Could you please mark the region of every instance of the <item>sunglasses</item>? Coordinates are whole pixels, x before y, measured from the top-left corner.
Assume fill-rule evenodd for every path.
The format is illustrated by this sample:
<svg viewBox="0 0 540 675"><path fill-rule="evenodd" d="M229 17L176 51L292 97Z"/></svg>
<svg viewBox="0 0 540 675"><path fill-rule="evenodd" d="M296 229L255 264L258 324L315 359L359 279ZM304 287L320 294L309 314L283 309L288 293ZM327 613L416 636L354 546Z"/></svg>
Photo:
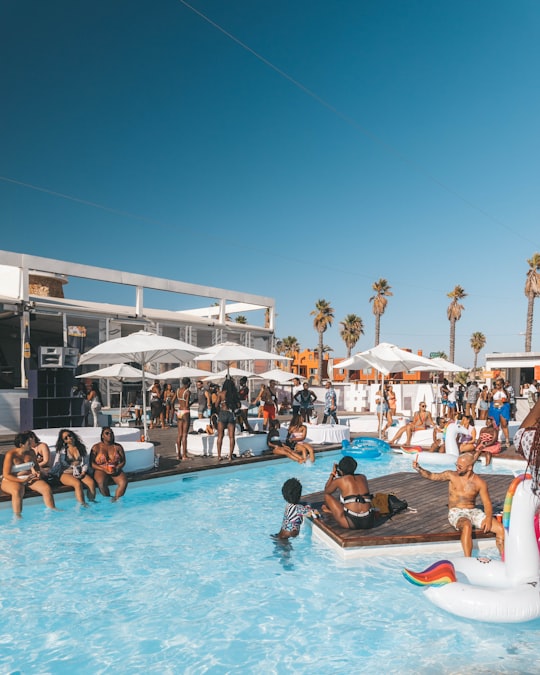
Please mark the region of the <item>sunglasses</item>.
<svg viewBox="0 0 540 675"><path fill-rule="evenodd" d="M107 430L102 432L104 433L102 434L107 435L112 435L113 432L109 430Z"/></svg>
<svg viewBox="0 0 540 675"><path fill-rule="evenodd" d="M63 441L66 442L71 438L73 438L73 435L71 434L65 434L62 438Z"/></svg>

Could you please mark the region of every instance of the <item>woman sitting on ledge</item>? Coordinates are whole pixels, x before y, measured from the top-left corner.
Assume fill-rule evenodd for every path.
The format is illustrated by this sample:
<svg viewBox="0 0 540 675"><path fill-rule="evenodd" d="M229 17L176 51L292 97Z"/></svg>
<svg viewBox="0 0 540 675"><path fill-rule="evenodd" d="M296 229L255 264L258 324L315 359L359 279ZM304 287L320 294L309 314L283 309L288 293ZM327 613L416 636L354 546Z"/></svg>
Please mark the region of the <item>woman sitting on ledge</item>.
<svg viewBox="0 0 540 675"><path fill-rule="evenodd" d="M56 477L62 484L73 488L78 502L83 506L87 507L83 489L83 483L87 488L89 493L90 501L95 501L96 491L96 486L92 477L88 475L89 457L85 446L79 436L69 429L61 429L56 444L56 453L53 465L50 471L50 475Z"/></svg>
<svg viewBox="0 0 540 675"><path fill-rule="evenodd" d="M125 494L128 482L123 469L126 463L125 454L123 447L115 442L114 432L111 427L103 427L101 434L101 440L92 447L90 455L90 465L94 471L94 478L102 495L106 497L110 497L109 485L110 481L114 482L117 487L114 497L111 501L115 502Z"/></svg>

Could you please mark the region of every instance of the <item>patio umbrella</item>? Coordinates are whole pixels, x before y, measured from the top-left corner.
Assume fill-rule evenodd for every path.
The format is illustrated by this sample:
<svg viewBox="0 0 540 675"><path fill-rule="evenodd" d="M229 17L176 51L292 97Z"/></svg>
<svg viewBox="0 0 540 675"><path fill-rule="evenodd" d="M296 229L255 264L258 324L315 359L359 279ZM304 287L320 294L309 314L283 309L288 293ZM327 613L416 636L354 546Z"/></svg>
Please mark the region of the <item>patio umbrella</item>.
<svg viewBox="0 0 540 675"><path fill-rule="evenodd" d="M389 343L381 343L375 347L353 356L343 362L336 364L335 368L353 369L357 369L369 367L374 368L382 374L381 391L384 389L384 376L395 372L410 371L421 366L428 366L434 370L442 370L434 366L433 362L425 357L409 352ZM379 437L381 434L381 419L379 419Z"/></svg>
<svg viewBox="0 0 540 675"><path fill-rule="evenodd" d="M440 357L436 357L428 360L431 362L430 366L426 365L416 367L411 370L416 371L442 371L455 373L460 372L465 372L469 370L468 368L465 368L451 362Z"/></svg>
<svg viewBox="0 0 540 675"><path fill-rule="evenodd" d="M148 431L146 415L146 409L145 365L152 362L167 362L192 360L194 356L203 352L201 348L179 340L141 330L124 337L116 338L105 342L93 348L81 356L79 360L79 365L94 363L119 363L130 361L140 364L142 369L143 418L144 438L148 439Z"/></svg>
<svg viewBox="0 0 540 675"><path fill-rule="evenodd" d="M233 367L231 367L226 369L219 372L215 373L208 374L208 376L204 378L203 377L204 381L213 381L224 380L227 376L232 377L260 378L261 376L249 371Z"/></svg>
<svg viewBox="0 0 540 675"><path fill-rule="evenodd" d="M282 370L278 368L261 373L257 376L266 380L273 380L279 384L290 384L295 377L301 380L307 379L294 373L290 373Z"/></svg>
<svg viewBox="0 0 540 675"><path fill-rule="evenodd" d="M185 377L192 378L200 378L209 375L209 371L197 368L186 366L178 366L178 367L156 375L156 379L167 381L170 380L180 380Z"/></svg>
<svg viewBox="0 0 540 675"><path fill-rule="evenodd" d="M207 361L224 363L229 371L231 363L235 363L241 361L267 360L286 361L293 360L288 357L248 347L231 342L227 342L204 349L204 354L193 359L202 362Z"/></svg>
<svg viewBox="0 0 540 675"><path fill-rule="evenodd" d="M86 373L76 376L77 379L107 379L121 384L125 382L133 382L142 381L143 377L142 371L124 363L112 365L108 367ZM120 388L119 423L121 423L122 399L122 388Z"/></svg>

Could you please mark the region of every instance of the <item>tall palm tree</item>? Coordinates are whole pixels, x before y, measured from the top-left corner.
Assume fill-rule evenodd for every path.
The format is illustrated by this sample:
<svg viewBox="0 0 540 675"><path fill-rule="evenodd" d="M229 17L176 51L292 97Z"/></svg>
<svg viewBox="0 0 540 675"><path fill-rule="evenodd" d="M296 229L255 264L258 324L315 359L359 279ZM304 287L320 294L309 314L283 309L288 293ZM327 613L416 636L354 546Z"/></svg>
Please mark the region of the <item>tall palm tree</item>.
<svg viewBox="0 0 540 675"><path fill-rule="evenodd" d="M529 268L524 289L525 294L528 300L527 309L527 321L525 337L525 352L531 352L533 321L534 301L536 297L540 296L540 253L536 253L528 260Z"/></svg>
<svg viewBox="0 0 540 675"><path fill-rule="evenodd" d="M300 344L296 337L292 336L288 336L278 341L279 349L278 353L288 357L294 359L296 353L300 351ZM289 361L287 366L288 372L292 371L293 362Z"/></svg>
<svg viewBox="0 0 540 675"><path fill-rule="evenodd" d="M364 333L364 328L362 318L355 314L348 314L343 321L340 322L341 327L340 335L345 343L347 351L347 357L348 359L351 355L352 350ZM347 369L346 381L349 382L350 372Z"/></svg>
<svg viewBox="0 0 540 675"><path fill-rule="evenodd" d="M327 328L331 326L334 318L334 310L328 302L324 299L320 299L316 302L315 309L310 314L315 317L314 319L314 327L318 334L318 384L322 386L323 348L324 350L323 339L323 335Z"/></svg>
<svg viewBox="0 0 540 675"><path fill-rule="evenodd" d="M447 316L450 323L450 334L449 359L453 364L455 356L455 323L461 318L461 314L464 309L463 305L458 302L468 295L461 286L456 285L453 290L446 296L453 299L447 309Z"/></svg>
<svg viewBox="0 0 540 675"><path fill-rule="evenodd" d="M391 288L386 279L382 278L372 284L372 290L375 291L375 295L368 300L373 303L372 311L375 316L375 347L380 343L380 319L386 308L388 302L387 297L392 296Z"/></svg>
<svg viewBox="0 0 540 675"><path fill-rule="evenodd" d="M470 341L470 345L474 352L474 362L473 373L476 377L477 365L477 361L479 352L485 347L486 342L486 338L484 334L480 332L474 332L471 336Z"/></svg>
<svg viewBox="0 0 540 675"><path fill-rule="evenodd" d="M243 315L237 315L235 318L235 322L241 324L247 324L247 318Z"/></svg>

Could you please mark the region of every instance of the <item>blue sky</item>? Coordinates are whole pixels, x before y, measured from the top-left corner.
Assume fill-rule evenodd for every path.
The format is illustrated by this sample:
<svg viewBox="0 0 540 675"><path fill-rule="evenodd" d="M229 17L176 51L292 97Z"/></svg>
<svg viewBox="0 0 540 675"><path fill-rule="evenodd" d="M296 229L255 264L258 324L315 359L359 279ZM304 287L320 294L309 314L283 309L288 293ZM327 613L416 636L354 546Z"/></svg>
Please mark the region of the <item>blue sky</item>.
<svg viewBox="0 0 540 675"><path fill-rule="evenodd" d="M191 8L181 0L3 1L0 11L1 92L0 163L1 248L271 296L277 300L277 337L295 336L305 348L317 343L310 313L320 297L331 302L336 318L324 339L338 357L346 354L338 324L349 312L362 316L366 331L354 351L373 347L372 282L385 277L394 291L381 322L381 339L424 352L449 350L448 293L459 283L468 294L456 334L456 362L472 365L471 334L481 330L487 337L486 351L521 351L524 345L526 260L539 250L540 5L535 1L343 0L335 3L307 0L190 0ZM533 350L540 351L539 315L533 337Z"/></svg>

